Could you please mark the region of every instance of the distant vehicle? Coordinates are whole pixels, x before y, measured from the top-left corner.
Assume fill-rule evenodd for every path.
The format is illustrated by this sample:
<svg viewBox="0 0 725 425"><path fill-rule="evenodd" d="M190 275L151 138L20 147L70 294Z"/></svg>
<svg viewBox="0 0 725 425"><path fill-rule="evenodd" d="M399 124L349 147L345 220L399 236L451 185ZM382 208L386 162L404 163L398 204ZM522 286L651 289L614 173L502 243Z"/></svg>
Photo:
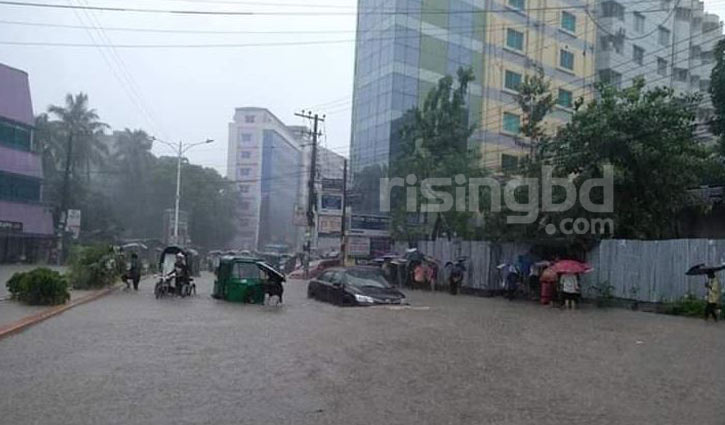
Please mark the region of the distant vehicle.
<svg viewBox="0 0 725 425"><path fill-rule="evenodd" d="M264 251L269 253L282 254L288 253L290 249L288 245L280 244L269 244L264 246Z"/></svg>
<svg viewBox="0 0 725 425"><path fill-rule="evenodd" d="M309 269L308 278L312 279L320 275L323 271L333 267L336 267L340 265L340 259L327 259L325 260L318 260L310 262ZM300 266L290 274L290 277L294 279L305 279L304 266Z"/></svg>
<svg viewBox="0 0 725 425"><path fill-rule="evenodd" d="M366 306L380 304L387 304L398 305L406 303L405 295L390 285L379 268L366 266L356 266L347 268L336 267L326 270L317 277L309 282L307 294L308 298L312 298L343 306Z"/></svg>
<svg viewBox="0 0 725 425"><path fill-rule="evenodd" d="M250 257L234 256L226 256L221 258L213 288L212 298L241 303L260 304L265 303L265 294L270 294L272 287L280 288L285 280L284 275L262 260ZM281 299L283 289L273 293Z"/></svg>

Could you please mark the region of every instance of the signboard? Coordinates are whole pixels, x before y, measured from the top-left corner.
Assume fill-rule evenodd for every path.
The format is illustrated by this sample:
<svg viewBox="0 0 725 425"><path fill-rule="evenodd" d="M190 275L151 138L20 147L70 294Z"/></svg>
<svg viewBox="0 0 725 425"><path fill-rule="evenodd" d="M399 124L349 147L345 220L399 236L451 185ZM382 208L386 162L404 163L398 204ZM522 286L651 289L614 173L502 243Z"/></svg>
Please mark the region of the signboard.
<svg viewBox="0 0 725 425"><path fill-rule="evenodd" d="M69 209L67 215L68 213L66 224L66 231L72 233L73 239L78 239L80 234L81 226L81 210L73 209Z"/></svg>
<svg viewBox="0 0 725 425"><path fill-rule="evenodd" d="M343 188L343 179L322 178L322 191L333 191L342 192Z"/></svg>
<svg viewBox="0 0 725 425"><path fill-rule="evenodd" d="M370 255L370 247L371 245L370 238L365 237L353 236L349 236L347 242L347 247L348 255L356 257L366 257Z"/></svg>
<svg viewBox="0 0 725 425"><path fill-rule="evenodd" d="M342 225L342 217L339 215L319 215L319 234L340 234Z"/></svg>
<svg viewBox="0 0 725 425"><path fill-rule="evenodd" d="M321 212L337 212L341 214L343 201L342 195L338 194L323 194L321 197Z"/></svg>
<svg viewBox="0 0 725 425"><path fill-rule="evenodd" d="M295 204L294 213L293 224L298 227L308 227L308 221L306 209L303 208Z"/></svg>
<svg viewBox="0 0 725 425"><path fill-rule="evenodd" d="M390 217L373 215L353 214L350 219L350 234L355 235L386 237L389 237Z"/></svg>
<svg viewBox="0 0 725 425"><path fill-rule="evenodd" d="M0 220L0 231L18 232L22 232L23 230L23 223L19 222L5 221Z"/></svg>

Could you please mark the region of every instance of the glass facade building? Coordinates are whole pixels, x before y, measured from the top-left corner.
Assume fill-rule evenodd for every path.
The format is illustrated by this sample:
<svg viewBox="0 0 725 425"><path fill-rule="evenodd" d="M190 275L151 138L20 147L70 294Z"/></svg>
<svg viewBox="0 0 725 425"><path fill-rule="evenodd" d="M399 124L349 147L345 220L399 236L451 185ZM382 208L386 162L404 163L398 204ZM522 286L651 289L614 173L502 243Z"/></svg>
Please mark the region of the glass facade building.
<svg viewBox="0 0 725 425"><path fill-rule="evenodd" d="M267 129L262 132L261 205L259 224L259 236L258 245L261 249L270 244L281 244L293 249L297 246L297 230L294 224L294 209L304 176L299 171L302 159L300 149L275 130Z"/></svg>
<svg viewBox="0 0 725 425"><path fill-rule="evenodd" d="M422 104L426 96L442 77L455 74L460 67L473 69L475 79L469 90L470 123L475 124L481 121L481 101L484 63L482 52L486 25L482 0L359 0L351 146L351 169L353 176L371 165L388 165L399 145L398 135L402 117L408 109Z"/></svg>

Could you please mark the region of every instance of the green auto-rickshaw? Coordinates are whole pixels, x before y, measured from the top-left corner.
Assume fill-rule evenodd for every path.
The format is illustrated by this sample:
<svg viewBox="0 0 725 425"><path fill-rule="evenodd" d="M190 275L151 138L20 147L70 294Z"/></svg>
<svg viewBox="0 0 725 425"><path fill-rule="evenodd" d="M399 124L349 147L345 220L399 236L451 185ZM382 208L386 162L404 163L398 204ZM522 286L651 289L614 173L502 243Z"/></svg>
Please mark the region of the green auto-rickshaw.
<svg viewBox="0 0 725 425"><path fill-rule="evenodd" d="M265 296L265 285L270 277L285 282L284 275L260 259L250 257L234 256L225 256L220 259L216 274L212 296L214 298L234 302L257 304L263 304Z"/></svg>

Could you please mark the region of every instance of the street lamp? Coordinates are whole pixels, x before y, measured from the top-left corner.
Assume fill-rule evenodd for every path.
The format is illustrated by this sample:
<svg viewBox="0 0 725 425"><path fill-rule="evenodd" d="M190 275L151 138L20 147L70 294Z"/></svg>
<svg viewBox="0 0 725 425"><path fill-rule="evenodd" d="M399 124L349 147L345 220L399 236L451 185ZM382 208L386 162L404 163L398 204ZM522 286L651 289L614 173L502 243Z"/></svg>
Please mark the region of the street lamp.
<svg viewBox="0 0 725 425"><path fill-rule="evenodd" d="M178 244L179 236L179 214L180 198L181 176L182 155L195 146L212 143L215 141L210 139L200 142L184 145L180 140L177 146L169 142L153 137L151 139L166 145L177 151L177 170L176 189L174 215L174 244Z"/></svg>

